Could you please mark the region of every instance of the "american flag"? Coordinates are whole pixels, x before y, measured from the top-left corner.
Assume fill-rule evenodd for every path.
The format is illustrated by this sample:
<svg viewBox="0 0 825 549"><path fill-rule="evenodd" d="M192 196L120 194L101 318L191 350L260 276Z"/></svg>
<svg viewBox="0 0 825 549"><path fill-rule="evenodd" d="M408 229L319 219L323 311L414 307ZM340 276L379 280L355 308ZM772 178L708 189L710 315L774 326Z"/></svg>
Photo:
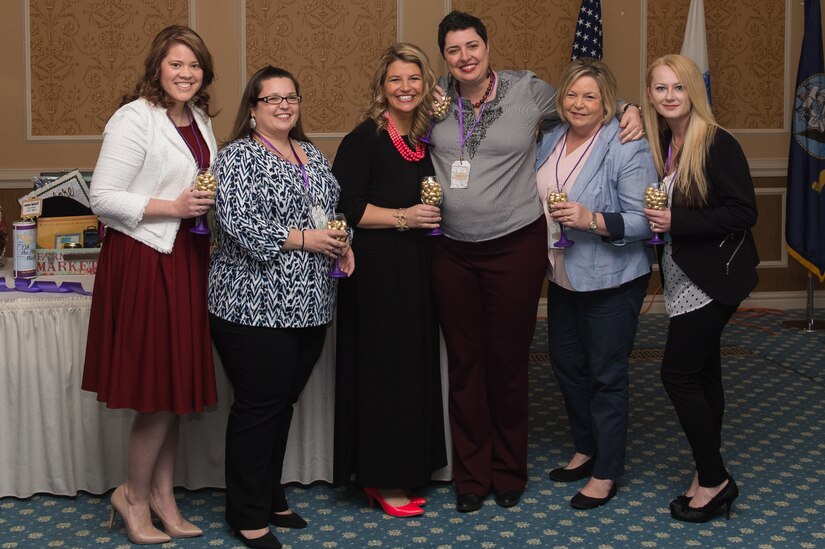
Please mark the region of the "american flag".
<svg viewBox="0 0 825 549"><path fill-rule="evenodd" d="M602 27L601 4L600 0L582 0L581 8L579 12L571 57L571 61L579 57L590 57L598 59L602 59Z"/></svg>

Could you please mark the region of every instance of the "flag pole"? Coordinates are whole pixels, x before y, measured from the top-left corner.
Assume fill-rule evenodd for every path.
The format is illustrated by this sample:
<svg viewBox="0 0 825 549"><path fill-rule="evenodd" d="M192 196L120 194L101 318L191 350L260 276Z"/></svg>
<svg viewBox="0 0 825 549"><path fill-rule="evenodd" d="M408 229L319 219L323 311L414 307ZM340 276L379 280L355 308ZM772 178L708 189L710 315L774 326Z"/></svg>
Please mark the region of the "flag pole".
<svg viewBox="0 0 825 549"><path fill-rule="evenodd" d="M812 273L808 270L807 281L807 294L806 299L807 303L806 320L789 320L782 323L783 327L798 329L810 333L821 330L825 330L825 321L821 320L814 320L814 314L813 277Z"/></svg>

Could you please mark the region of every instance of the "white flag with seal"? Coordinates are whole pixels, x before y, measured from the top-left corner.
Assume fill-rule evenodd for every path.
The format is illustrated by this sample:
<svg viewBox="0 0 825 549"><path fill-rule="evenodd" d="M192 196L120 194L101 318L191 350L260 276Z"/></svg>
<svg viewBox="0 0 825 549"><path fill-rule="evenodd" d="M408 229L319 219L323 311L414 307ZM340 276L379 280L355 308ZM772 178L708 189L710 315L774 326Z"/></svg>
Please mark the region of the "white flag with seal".
<svg viewBox="0 0 825 549"><path fill-rule="evenodd" d="M696 63L703 76L708 96L709 102L711 99L711 91L710 70L708 56L705 17L703 0L691 0L682 48L681 55L688 57Z"/></svg>

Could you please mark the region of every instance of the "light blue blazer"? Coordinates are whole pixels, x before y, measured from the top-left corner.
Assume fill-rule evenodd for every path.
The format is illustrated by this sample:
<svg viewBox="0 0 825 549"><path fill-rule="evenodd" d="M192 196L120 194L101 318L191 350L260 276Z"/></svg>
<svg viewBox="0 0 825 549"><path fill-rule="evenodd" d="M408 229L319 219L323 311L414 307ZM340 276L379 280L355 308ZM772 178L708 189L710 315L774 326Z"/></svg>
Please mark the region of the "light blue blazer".
<svg viewBox="0 0 825 549"><path fill-rule="evenodd" d="M615 287L649 273L654 254L643 241L652 237L648 221L643 213L643 198L646 186L658 180L647 141L643 139L621 144L619 137L619 122L612 118L604 127L592 146L590 154L568 196L569 201L579 203L591 211L603 214L610 237L603 237L591 232L565 228L568 237L576 244L565 250L564 266L571 284L576 291L591 291ZM546 162L556 144L570 126L565 123L543 133L537 147L536 171Z"/></svg>

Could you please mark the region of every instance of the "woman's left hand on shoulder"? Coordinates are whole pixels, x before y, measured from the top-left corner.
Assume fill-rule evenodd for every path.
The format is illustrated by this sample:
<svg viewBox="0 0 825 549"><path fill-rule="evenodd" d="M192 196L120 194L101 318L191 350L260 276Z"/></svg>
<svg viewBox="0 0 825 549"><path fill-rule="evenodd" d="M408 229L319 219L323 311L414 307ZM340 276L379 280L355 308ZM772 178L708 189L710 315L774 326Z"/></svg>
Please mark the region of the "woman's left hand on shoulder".
<svg viewBox="0 0 825 549"><path fill-rule="evenodd" d="M619 126L622 130L619 135L622 143L630 141L635 141L643 138L645 133L640 108L632 104L626 108L621 118Z"/></svg>

